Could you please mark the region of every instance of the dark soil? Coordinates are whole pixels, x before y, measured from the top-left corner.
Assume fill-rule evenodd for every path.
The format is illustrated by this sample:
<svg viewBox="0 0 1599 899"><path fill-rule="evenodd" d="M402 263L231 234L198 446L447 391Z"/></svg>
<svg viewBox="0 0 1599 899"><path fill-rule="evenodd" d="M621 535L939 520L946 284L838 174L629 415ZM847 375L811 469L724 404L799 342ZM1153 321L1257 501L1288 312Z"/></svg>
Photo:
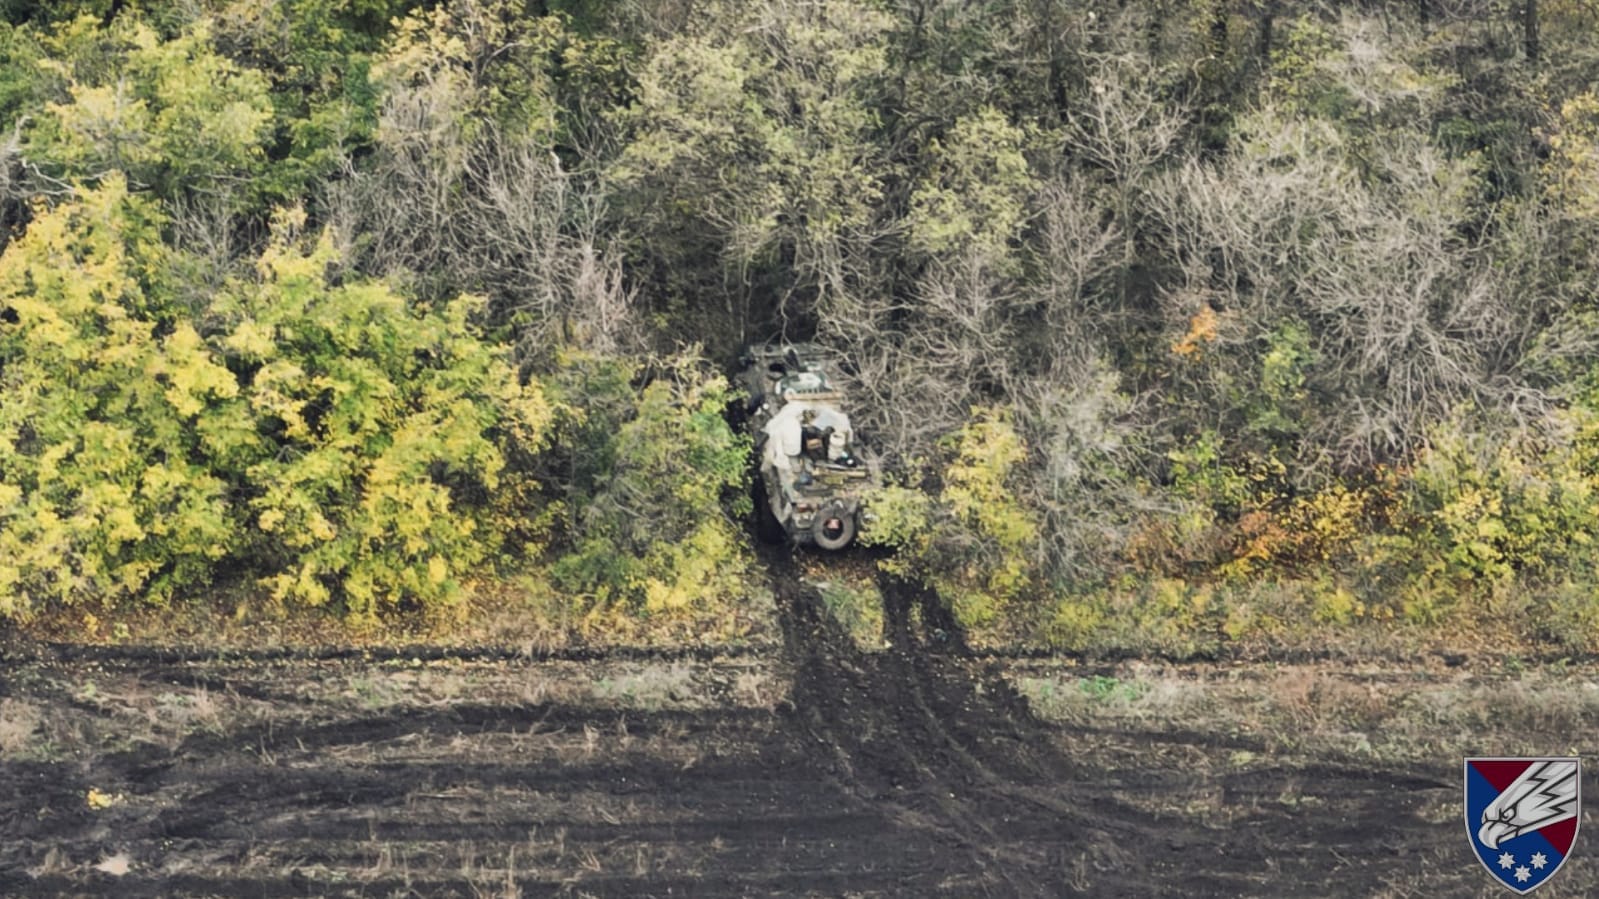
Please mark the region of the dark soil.
<svg viewBox="0 0 1599 899"><path fill-rule="evenodd" d="M775 559L786 646L772 658L585 659L253 658L232 661L87 652L74 659L11 660L0 685L0 840L0 896L592 896L597 897L936 896L1499 896L1468 850L1459 816L1458 754L1411 766L1362 764L1342 758L1270 757L1271 748L1202 727L1069 729L1039 721L995 661L970 658L936 604L897 583L885 583L891 649L862 654L831 624L817 596ZM1579 837L1575 857L1539 896L1599 895L1599 874ZM1244 745L1267 755L1248 767L1192 762L1238 754Z"/></svg>

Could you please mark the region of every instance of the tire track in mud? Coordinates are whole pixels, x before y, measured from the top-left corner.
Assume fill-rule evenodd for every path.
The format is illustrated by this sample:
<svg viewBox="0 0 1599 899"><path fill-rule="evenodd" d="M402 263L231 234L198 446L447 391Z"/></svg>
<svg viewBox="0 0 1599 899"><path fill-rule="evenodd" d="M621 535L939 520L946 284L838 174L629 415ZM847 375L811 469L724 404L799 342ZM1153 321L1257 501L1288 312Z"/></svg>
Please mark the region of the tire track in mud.
<svg viewBox="0 0 1599 899"><path fill-rule="evenodd" d="M962 659L933 653L908 629L887 654L859 654L831 623L817 596L780 562L773 572L780 589L790 693L780 715L749 708L618 710L571 702L464 701L372 711L319 704L303 682L324 675L310 662L208 663L185 654L93 662L94 677L121 674L157 689L183 686L273 707L264 723L201 729L170 746L137 746L73 761L33 762L0 770L0 894L215 895L494 895L497 865L520 859L504 880L524 895L707 896L1062 896L1089 865L1117 862L1116 833L1139 834L1134 816L1098 813L1090 827L1059 798L1056 782L1072 778L1020 701L998 677L974 680ZM94 872L93 863L121 852L140 863L123 878ZM47 692L80 716L103 711L105 700L83 701L53 685ZM117 806L92 812L82 798L93 788L121 797ZM1118 895L1151 895L1151 885L1124 880ZM321 660L365 665L365 658Z"/></svg>
<svg viewBox="0 0 1599 899"><path fill-rule="evenodd" d="M1068 788L1082 780L1082 772L1051 747L1052 735L1028 711L1024 700L994 671L980 671L935 597L891 577L880 578L890 647L882 653L861 653L827 614L817 591L802 582L790 561L775 556L769 560L782 608L786 652L793 667L790 718L798 739L809 738L835 758L834 777L846 790L882 808L905 828L949 844L967 861L968 883L993 896L1157 895L1160 887L1133 874L1122 843L1131 840L1150 842L1163 828L1104 794L1092 815L1077 807ZM1114 866L1130 872L1113 883L1091 881L1085 871ZM925 620L938 624L931 641L910 624L913 604Z"/></svg>
<svg viewBox="0 0 1599 899"><path fill-rule="evenodd" d="M976 895L949 866L942 843L917 839L871 806L831 785L810 751L792 740L783 718L761 707L609 708L578 696L543 702L514 701L517 684L541 669L517 664L471 670L502 681L494 698L370 709L340 698L340 679L393 676L394 669L349 665L328 670L309 665L212 665L184 661L115 667L51 663L29 676L34 703L54 703L85 734L114 732L126 696L181 685L250 709L271 707L261 723L213 723L169 744L82 753L82 757L0 765L0 895L283 896L651 896ZM119 877L94 869L104 858L131 858L133 869ZM101 682L97 697L67 702L84 679ZM97 811L84 803L91 789L117 798Z"/></svg>
<svg viewBox="0 0 1599 899"><path fill-rule="evenodd" d="M834 758L833 779L905 829L949 844L959 855L968 895L1049 896L1326 897L1492 895L1495 885L1479 876L1459 831L1457 757L1442 758L1435 770L1351 764L1294 756L1272 765L1272 747L1220 731L1127 727L1068 729L1041 723L992 660L968 651L938 597L892 578L880 578L890 648L880 653L861 653L830 618L817 591L803 584L791 562L771 560L783 612L785 650L793 667L791 729ZM1073 755L1073 748L1111 742L1099 738L1192 746L1223 761L1202 771L1152 766L1149 758ZM1592 873L1561 872L1567 881L1550 887L1555 896L1593 895L1599 885ZM1229 769L1232 756L1255 760ZM911 607L920 612L920 630L912 622Z"/></svg>
<svg viewBox="0 0 1599 899"><path fill-rule="evenodd" d="M1457 786L1433 771L1373 768L1309 758L1271 759L1268 745L1191 725L1164 729L1138 722L1065 728L1040 722L994 660L968 652L934 596L885 579L888 650L863 653L842 632L786 553L766 557L780 609L781 645L715 675L724 683L757 667L787 687L782 699L739 705L724 689L685 705L607 706L592 683L616 669L506 657L441 669L463 692L404 696L408 670L362 657L213 661L193 657L39 662L28 678L0 685L0 693L64 717L59 732L84 738L36 759L0 762L0 896L252 896L961 897L1327 897L1492 895L1458 833ZM191 714L195 695L249 715L204 719L127 746L116 728L137 719L118 705L141 689L190 699L146 701L143 713ZM1177 745L1222 761L1204 768L1159 767L1142 749ZM1574 867L1539 895L1599 894L1594 874ZM525 698L530 683L557 668L583 688ZM98 861L121 854L133 863L122 877L94 870ZM120 797L98 811L84 804L90 788ZM393 698L346 689L386 678ZM701 675L727 658L676 658ZM1263 757L1248 769L1225 762L1234 751ZM88 698L72 685L93 678L100 695Z"/></svg>

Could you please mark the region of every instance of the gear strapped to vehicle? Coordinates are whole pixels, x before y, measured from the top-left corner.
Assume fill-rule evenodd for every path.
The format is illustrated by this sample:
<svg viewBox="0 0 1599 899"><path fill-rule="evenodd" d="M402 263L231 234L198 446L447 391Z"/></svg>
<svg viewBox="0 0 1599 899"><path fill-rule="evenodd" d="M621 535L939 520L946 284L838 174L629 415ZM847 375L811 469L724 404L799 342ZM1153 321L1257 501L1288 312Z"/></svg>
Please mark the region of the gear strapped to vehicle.
<svg viewBox="0 0 1599 899"><path fill-rule="evenodd" d="M754 346L744 354L741 382L749 392L750 429L758 450L759 474L755 498L765 539L782 539L832 550L841 549L853 542L863 525L862 497L879 483L875 460L861 452L855 432L822 349L803 344Z"/></svg>

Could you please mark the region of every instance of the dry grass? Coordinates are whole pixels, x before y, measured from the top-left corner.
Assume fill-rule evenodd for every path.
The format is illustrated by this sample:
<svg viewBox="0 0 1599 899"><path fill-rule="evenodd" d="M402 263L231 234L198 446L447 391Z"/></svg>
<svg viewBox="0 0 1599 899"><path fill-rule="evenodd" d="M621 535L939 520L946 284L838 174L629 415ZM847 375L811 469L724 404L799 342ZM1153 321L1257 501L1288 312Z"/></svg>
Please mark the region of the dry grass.
<svg viewBox="0 0 1599 899"><path fill-rule="evenodd" d="M1079 726L1084 732L1142 730L1207 735L1206 739L1156 749L1173 757L1186 753L1180 764L1237 767L1311 757L1366 762L1425 762L1477 754L1578 754L1581 735L1599 731L1599 688L1594 671L1577 672L1559 667L1527 669L1512 675L1498 670L1402 669L1351 665L1158 667L1133 663L1090 678L1069 669L1049 670L1047 665L1019 666L1011 677L1037 714L1046 719ZM1568 744L1550 745L1548 734L1569 734Z"/></svg>
<svg viewBox="0 0 1599 899"><path fill-rule="evenodd" d="M35 746L42 717L37 707L25 701L10 698L0 701L0 757L15 757L22 756Z"/></svg>
<svg viewBox="0 0 1599 899"><path fill-rule="evenodd" d="M738 673L734 679L731 697L736 705L772 709L784 693L784 685L777 682L769 670L752 668Z"/></svg>
<svg viewBox="0 0 1599 899"><path fill-rule="evenodd" d="M522 574L483 577L468 582L458 603L425 611L393 612L377 623L353 623L338 616L336 609L305 609L272 601L251 585L236 585L165 607L132 607L96 617L71 609L45 610L27 622L14 625L22 639L74 644L203 647L221 650L250 650L339 646L510 646L534 656L575 645L594 646L617 645L675 647L691 641L725 639L727 643L774 642L777 631L776 606L767 587L752 577L747 600L729 613L692 621L647 622L632 615L582 615L572 597L556 591L536 569Z"/></svg>
<svg viewBox="0 0 1599 899"><path fill-rule="evenodd" d="M602 705L651 710L665 707L702 706L704 698L694 688L694 670L683 663L647 664L639 665L636 670L625 670L615 675L601 679L593 687L593 699Z"/></svg>

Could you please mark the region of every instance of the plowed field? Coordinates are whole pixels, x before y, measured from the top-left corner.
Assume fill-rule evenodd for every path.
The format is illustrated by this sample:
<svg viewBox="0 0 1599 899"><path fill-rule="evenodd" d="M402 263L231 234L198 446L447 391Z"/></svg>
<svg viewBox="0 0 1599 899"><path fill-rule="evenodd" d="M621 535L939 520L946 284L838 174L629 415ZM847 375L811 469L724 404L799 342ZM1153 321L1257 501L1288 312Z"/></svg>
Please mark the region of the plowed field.
<svg viewBox="0 0 1599 899"><path fill-rule="evenodd" d="M971 657L903 625L885 652L860 652L829 623L812 589L780 589L784 647L755 653L536 657L507 652L206 658L125 650L67 651L47 646L10 652L0 679L0 896L718 897L817 896L1377 897L1502 895L1468 850L1459 808L1461 755L1594 751L1599 697L1591 668L1505 672L1464 664L1179 666L1131 662L1092 670L1063 660L1007 662ZM1572 859L1539 896L1599 896L1599 854L1580 833Z"/></svg>

